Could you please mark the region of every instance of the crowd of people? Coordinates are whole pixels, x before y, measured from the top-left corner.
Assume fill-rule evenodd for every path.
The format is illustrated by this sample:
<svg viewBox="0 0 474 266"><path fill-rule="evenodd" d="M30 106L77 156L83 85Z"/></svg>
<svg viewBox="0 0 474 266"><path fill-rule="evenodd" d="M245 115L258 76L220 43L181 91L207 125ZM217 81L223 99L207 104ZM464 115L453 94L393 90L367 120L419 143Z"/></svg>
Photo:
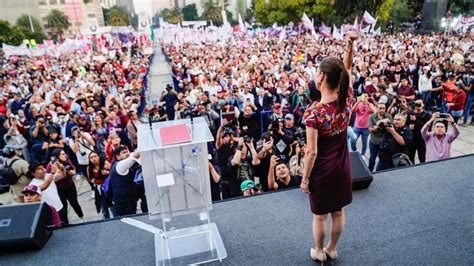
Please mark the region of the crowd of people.
<svg viewBox="0 0 474 266"><path fill-rule="evenodd" d="M104 183L115 169L116 162L121 158L117 151L127 149L134 150L137 146L137 134L138 116L144 112L148 69L152 55L143 54L144 49L136 44L118 46L106 43L102 50L80 50L55 56L29 57L12 56L3 61L3 67L0 71L0 147L2 153L2 192L9 190L15 203L44 201L60 215L60 225L69 225L68 208L69 204L80 220L84 220L83 206L79 203L76 182L84 178L90 185L98 213L103 213L104 218L110 218L110 207L114 215L121 215L123 210L118 199L114 207L113 193L120 195L121 186L115 186L115 178L105 190ZM146 211L146 204L142 210Z"/></svg>
<svg viewBox="0 0 474 266"><path fill-rule="evenodd" d="M145 105L146 76L150 60L137 46L124 46L113 56L93 56L80 51L55 57L32 58L14 57L4 61L0 74L0 145L4 159L4 169L12 168L16 177L7 184L16 203L25 202L25 195L37 194L58 212L62 224L68 224L68 203L81 220L85 217L77 198L76 179L86 178L94 194L97 211L105 217L135 214L139 201L143 212L147 211L145 192L140 177L139 153L135 151L137 144L137 126ZM284 40L260 33L253 36L238 37L235 42L194 44L164 45L163 51L171 66L174 83L168 85L159 99L152 99L149 112L161 121L203 116L216 140L209 144L209 165L212 197L214 201L300 186L304 167L303 159L307 148L306 129L303 120L308 106L321 98L316 73L322 59L328 57L342 58L345 47L343 41L306 34L290 35ZM459 134L458 124L474 125L471 109L474 98L473 46L471 37L464 35L441 35L383 34L359 36L354 45L353 66L349 74L353 102L349 105L351 113L348 135L351 150L361 153L371 172L450 157L450 146Z"/></svg>
<svg viewBox="0 0 474 266"><path fill-rule="evenodd" d="M341 59L344 51L344 41L319 37L309 34L290 35L284 40L270 36L255 34L232 42L220 43L166 45L162 48L172 67L174 85L169 87L161 98L163 110L168 119L179 119L193 113L206 119L215 137L215 143L211 145L213 176L213 199L224 199L243 195L247 196L289 186L297 186L301 179L306 145L305 126L302 122L307 106L321 98L315 78L321 60L326 57L336 57ZM351 87L356 95L351 105L352 113L349 131L350 149L361 153L371 171L381 170L450 157L451 144L459 134L458 122L464 126L473 125L471 110L474 93L472 89L474 81L472 36L464 35L446 36L439 34L415 35L411 34L384 34L380 36L364 35L359 38L354 47L354 62L351 73ZM361 149L357 148L358 141L362 142ZM285 180L285 186L276 182Z"/></svg>

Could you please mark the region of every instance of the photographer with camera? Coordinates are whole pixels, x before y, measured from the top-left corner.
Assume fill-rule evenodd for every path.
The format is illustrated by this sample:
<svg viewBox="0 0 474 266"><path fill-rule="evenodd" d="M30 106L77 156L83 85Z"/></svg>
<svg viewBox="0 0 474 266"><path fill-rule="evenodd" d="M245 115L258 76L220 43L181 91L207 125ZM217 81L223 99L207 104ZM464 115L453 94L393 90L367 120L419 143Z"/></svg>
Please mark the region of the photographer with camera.
<svg viewBox="0 0 474 266"><path fill-rule="evenodd" d="M382 141L384 136L384 131L380 128L380 124L379 121L383 120L391 123L393 119L391 115L386 112L386 105L383 103L377 103L377 112L371 115L369 119L369 129L370 137L369 146L370 154L368 167L371 172L373 172L377 156L380 150L380 145Z"/></svg>
<svg viewBox="0 0 474 266"><path fill-rule="evenodd" d="M257 195L263 193L263 191L260 184L255 184L255 182L251 180L246 180L241 183L240 187L242 194L243 197L247 197Z"/></svg>
<svg viewBox="0 0 474 266"><path fill-rule="evenodd" d="M166 89L166 91L162 91L160 98L160 102L165 102L165 108L168 119L169 120L174 120L175 116L175 106L178 101L178 98L176 92L175 92L170 84L167 84Z"/></svg>
<svg viewBox="0 0 474 266"><path fill-rule="evenodd" d="M217 134L216 133L216 127L215 122L218 117L219 119L219 114L215 111L209 108L208 107L204 102L199 102L196 107L197 108L197 112L196 116L198 116L203 117L208 125L209 128L213 135Z"/></svg>
<svg viewBox="0 0 474 266"><path fill-rule="evenodd" d="M69 145L72 151L76 154L78 165L78 173L85 175L87 167L89 163L89 159L88 157L90 152L94 150L95 141L90 134L86 132L82 132L79 127L76 126L71 129L71 136L72 136L69 140Z"/></svg>
<svg viewBox="0 0 474 266"><path fill-rule="evenodd" d="M240 196L240 186L243 181L248 180L254 180L255 175L256 171L255 167L260 164L260 159L259 159L253 143L250 138L238 138L238 145L233 156L229 158L230 181L231 189L231 195L234 197Z"/></svg>
<svg viewBox="0 0 474 266"><path fill-rule="evenodd" d="M393 124L387 119L379 120L377 123L378 128L382 130L384 136L380 145L380 149L378 154L379 160L376 169L378 171L412 164L408 156L408 149L413 139L413 135L410 129L405 125L406 121L406 116L402 114L398 114L394 116Z"/></svg>
<svg viewBox="0 0 474 266"><path fill-rule="evenodd" d="M255 113L253 108L252 110L252 105L246 105L243 110L243 114L240 115L238 121L239 121L239 125L240 131L242 136L247 136L251 138L255 141L255 140L259 139L260 131L259 120L256 113Z"/></svg>
<svg viewBox="0 0 474 266"><path fill-rule="evenodd" d="M77 191L73 178L76 173L76 171L72 163L69 159L65 151L61 149L56 149L52 154L51 160L46 168L46 172L51 172L54 176L54 181L56 185L58 194L61 201L64 207L59 211L59 215L64 225L69 224L68 215L68 202L74 210L80 219L83 220L84 216L81 206L79 205Z"/></svg>
<svg viewBox="0 0 474 266"><path fill-rule="evenodd" d="M388 106L387 112L393 116L394 116L399 113L408 114L410 111L410 107L406 99L400 96L396 95L395 95L392 100L392 102L389 107Z"/></svg>
<svg viewBox="0 0 474 266"><path fill-rule="evenodd" d="M223 199L231 198L231 191L230 180L231 178L230 169L228 165L229 158L230 158L234 155L237 144L237 139L234 138L235 134L232 128L232 125L228 123L226 119L222 119L221 127L218 130L216 136L217 163L221 173L221 187Z"/></svg>
<svg viewBox="0 0 474 266"><path fill-rule="evenodd" d="M267 177L268 181L268 185L270 190L275 190L288 188L293 187L298 187L301 182L301 177L291 176L289 169L285 162L277 157L278 156L272 155L270 162L270 166Z"/></svg>
<svg viewBox="0 0 474 266"><path fill-rule="evenodd" d="M409 127L412 131L413 135L413 140L409 148L409 158L414 164L415 160L415 154L418 153L418 158L420 163L424 163L426 156L426 146L421 134L421 130L425 123L430 120L432 114L424 110L424 102L420 99L414 102L413 111L409 115L410 122L408 123Z"/></svg>
<svg viewBox="0 0 474 266"><path fill-rule="evenodd" d="M32 144L41 144L46 141L48 141L49 137L48 129L44 118L40 116L41 117L38 117L34 126L30 128L30 135L32 142Z"/></svg>
<svg viewBox="0 0 474 266"><path fill-rule="evenodd" d="M17 203L24 203L24 198L22 192L23 187L25 187L30 181L27 175L29 165L27 161L17 155L19 154L17 147L9 145L6 145L2 150L3 156L5 157L5 161L3 163L2 174L7 174L4 172L9 170L13 171L13 175L9 175L14 179L9 181L6 176L2 176L3 180L7 182L10 186L10 192L14 201Z"/></svg>
<svg viewBox="0 0 474 266"><path fill-rule="evenodd" d="M286 163L288 162L291 150L291 146L294 141L294 136L287 134L284 130L284 119L277 119L273 120L270 126L269 132L273 142L272 150L273 154L282 159Z"/></svg>
<svg viewBox="0 0 474 266"><path fill-rule="evenodd" d="M460 132L458 126L455 122L453 117L449 114L441 114L437 112L432 115L430 120L425 124L421 130L421 134L425 142L426 148L426 162L450 158L451 156L451 145L454 140L459 136ZM454 130L447 132L448 124L449 122L452 126ZM434 123L434 127L430 133L428 131Z"/></svg>

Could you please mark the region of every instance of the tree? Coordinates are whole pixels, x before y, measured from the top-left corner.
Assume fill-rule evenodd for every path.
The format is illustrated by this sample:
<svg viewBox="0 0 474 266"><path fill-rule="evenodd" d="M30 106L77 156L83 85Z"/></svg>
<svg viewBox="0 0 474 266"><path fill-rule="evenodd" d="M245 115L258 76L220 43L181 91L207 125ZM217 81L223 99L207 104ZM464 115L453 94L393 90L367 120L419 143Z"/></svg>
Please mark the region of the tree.
<svg viewBox="0 0 474 266"><path fill-rule="evenodd" d="M16 22L16 26L22 31L27 39L33 39L38 43L42 42L46 37L39 22L36 18L32 17L31 18L32 23L34 31L34 32L31 31L31 27L30 22L28 15L24 14L18 18Z"/></svg>
<svg viewBox="0 0 474 266"><path fill-rule="evenodd" d="M213 0L203 0L202 4L203 10L203 12L201 18L208 21L212 21L214 25L222 25L222 8L218 3Z"/></svg>
<svg viewBox="0 0 474 266"><path fill-rule="evenodd" d="M18 27L10 25L10 23L9 22L4 20L0 20L0 43L4 43L12 45L20 45L25 38L24 34L23 33Z"/></svg>
<svg viewBox="0 0 474 266"><path fill-rule="evenodd" d="M57 9L52 9L50 13L46 16L47 23L46 27L51 29L53 33L58 35L60 40L61 39L63 32L69 28L67 27L71 26L71 24L68 19L68 18L64 13Z"/></svg>
<svg viewBox="0 0 474 266"><path fill-rule="evenodd" d="M169 23L176 24L178 24L183 21L183 16L179 8L176 7L172 9L167 9L167 8L162 11L162 14L163 20Z"/></svg>
<svg viewBox="0 0 474 266"><path fill-rule="evenodd" d="M473 15L474 11L474 1L470 0L449 0L447 9L451 10L454 15L462 14L467 15Z"/></svg>
<svg viewBox="0 0 474 266"><path fill-rule="evenodd" d="M196 4L190 4L183 7L182 10L183 19L186 21L195 21L199 19L199 16L198 16Z"/></svg>
<svg viewBox="0 0 474 266"><path fill-rule="evenodd" d="M314 12L319 10L314 6L318 3L323 3L330 4L331 0L319 0L315 1L299 0L276 0L272 1L260 0L255 0L255 8L254 13L257 20L264 25L270 25L276 22L282 24L286 24L290 22L298 23L305 12L310 18L317 14Z"/></svg>
<svg viewBox="0 0 474 266"><path fill-rule="evenodd" d="M381 22L385 22L389 20L390 18L390 13L392 10L395 3L395 0L386 0L382 5L377 11L375 14L380 19L377 21Z"/></svg>
<svg viewBox="0 0 474 266"><path fill-rule="evenodd" d="M396 0L398 1L394 1L393 7L391 9L389 18L393 20L396 25L400 25L401 21L402 22L414 21L413 20L415 14L415 10L411 8L412 7L408 4L412 1L406 0Z"/></svg>
<svg viewBox="0 0 474 266"><path fill-rule="evenodd" d="M131 16L125 9L125 8L117 6L114 6L109 9L103 9L104 13L105 22L107 26L127 26L131 24Z"/></svg>

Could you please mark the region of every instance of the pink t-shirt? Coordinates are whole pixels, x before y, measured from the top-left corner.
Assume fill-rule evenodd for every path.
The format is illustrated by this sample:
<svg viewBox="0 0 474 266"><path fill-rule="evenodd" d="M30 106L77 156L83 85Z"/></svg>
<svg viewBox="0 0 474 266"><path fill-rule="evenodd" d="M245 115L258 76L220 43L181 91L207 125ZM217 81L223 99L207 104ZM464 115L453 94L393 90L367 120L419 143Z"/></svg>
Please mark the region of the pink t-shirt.
<svg viewBox="0 0 474 266"><path fill-rule="evenodd" d="M371 103L365 103L359 102L356 108L355 113L356 117L354 126L357 128L368 128L369 119L371 114L372 114L373 104Z"/></svg>

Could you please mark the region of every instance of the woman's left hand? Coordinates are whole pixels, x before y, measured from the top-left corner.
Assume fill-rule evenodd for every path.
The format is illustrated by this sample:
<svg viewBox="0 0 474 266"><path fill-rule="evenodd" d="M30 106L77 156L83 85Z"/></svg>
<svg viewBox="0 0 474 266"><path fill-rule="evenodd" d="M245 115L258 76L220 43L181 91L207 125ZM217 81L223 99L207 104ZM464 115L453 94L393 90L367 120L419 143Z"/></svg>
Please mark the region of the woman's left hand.
<svg viewBox="0 0 474 266"><path fill-rule="evenodd" d="M300 189L301 187L302 192L303 192L307 194L309 194L309 180L304 178L303 178L301 182Z"/></svg>

